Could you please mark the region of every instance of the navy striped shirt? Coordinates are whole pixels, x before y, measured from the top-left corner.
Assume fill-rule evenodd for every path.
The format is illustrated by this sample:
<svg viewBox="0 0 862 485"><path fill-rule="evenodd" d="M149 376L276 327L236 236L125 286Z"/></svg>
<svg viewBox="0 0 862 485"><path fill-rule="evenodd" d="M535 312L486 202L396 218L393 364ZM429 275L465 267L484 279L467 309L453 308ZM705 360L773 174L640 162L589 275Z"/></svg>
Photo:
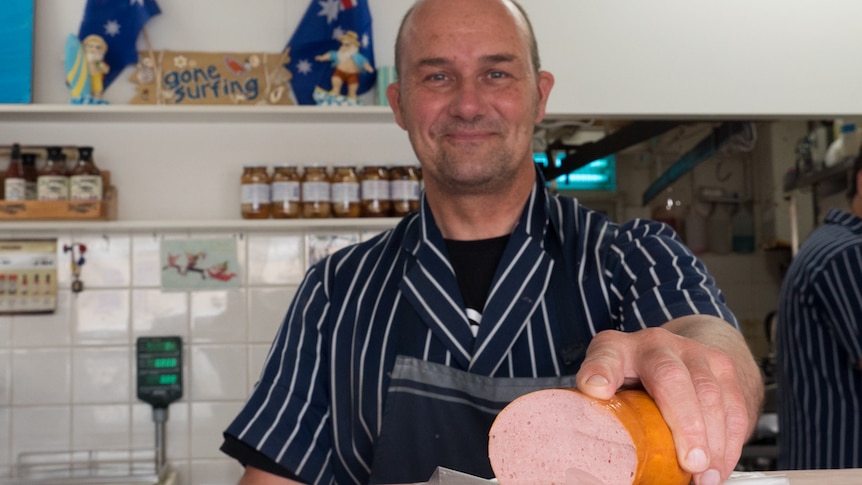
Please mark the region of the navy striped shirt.
<svg viewBox="0 0 862 485"><path fill-rule="evenodd" d="M784 469L862 468L862 371L858 366L862 357L862 219L843 211L832 209L823 223L805 242L790 267L782 285L777 340L778 382L779 452L778 467Z"/></svg>
<svg viewBox="0 0 862 485"><path fill-rule="evenodd" d="M367 484L373 461L373 448L382 423L383 404L396 354L399 306L407 305L428 328L412 344L414 357L482 375L502 378L563 376L564 366L556 352L560 325L585 325L591 335L606 328L634 331L690 314L709 314L737 324L702 263L686 248L667 225L639 219L620 226L572 199L547 193L540 175L538 181L508 242L490 289L477 337L472 334L442 236L423 197L422 210L405 218L392 230L323 259L308 270L272 346L259 381L245 407L225 432L227 438L240 440L311 484ZM555 259L545 250L552 238L557 238L568 263L566 269L577 288L571 296L573 313L561 323L552 318L557 310L548 290Z"/></svg>

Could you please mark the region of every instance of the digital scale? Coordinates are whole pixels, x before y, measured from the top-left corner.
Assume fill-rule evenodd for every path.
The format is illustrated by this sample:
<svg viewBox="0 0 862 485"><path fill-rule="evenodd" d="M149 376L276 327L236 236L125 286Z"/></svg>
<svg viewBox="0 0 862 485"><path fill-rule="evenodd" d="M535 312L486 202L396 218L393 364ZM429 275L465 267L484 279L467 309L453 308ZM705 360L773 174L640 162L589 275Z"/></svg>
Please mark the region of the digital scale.
<svg viewBox="0 0 862 485"><path fill-rule="evenodd" d="M155 423L156 469L161 471L166 462L165 423L168 418L168 406L182 397L183 392L182 381L182 339L178 336L161 336L159 337L139 337L136 344L137 378L137 398L153 406L153 419Z"/></svg>

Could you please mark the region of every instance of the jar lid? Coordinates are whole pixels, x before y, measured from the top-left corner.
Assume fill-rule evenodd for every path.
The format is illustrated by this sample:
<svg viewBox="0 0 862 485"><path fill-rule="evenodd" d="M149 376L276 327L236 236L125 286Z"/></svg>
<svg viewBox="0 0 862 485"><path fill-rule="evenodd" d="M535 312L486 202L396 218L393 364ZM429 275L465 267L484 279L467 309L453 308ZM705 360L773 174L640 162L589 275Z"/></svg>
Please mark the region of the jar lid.
<svg viewBox="0 0 862 485"><path fill-rule="evenodd" d="M266 164L243 164L243 168L247 169L254 168L267 168Z"/></svg>

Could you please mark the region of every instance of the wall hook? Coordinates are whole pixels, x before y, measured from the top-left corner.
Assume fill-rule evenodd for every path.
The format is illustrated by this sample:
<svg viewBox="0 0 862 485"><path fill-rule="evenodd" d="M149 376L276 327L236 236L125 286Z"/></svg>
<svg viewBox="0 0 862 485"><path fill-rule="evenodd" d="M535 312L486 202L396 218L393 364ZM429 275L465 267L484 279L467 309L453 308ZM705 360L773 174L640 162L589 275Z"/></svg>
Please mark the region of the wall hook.
<svg viewBox="0 0 862 485"><path fill-rule="evenodd" d="M85 262L84 254L87 250L86 245L79 243L72 243L63 246L64 253L70 253L70 260L73 279L71 288L74 293L77 293L83 291L84 285L80 278L81 267Z"/></svg>

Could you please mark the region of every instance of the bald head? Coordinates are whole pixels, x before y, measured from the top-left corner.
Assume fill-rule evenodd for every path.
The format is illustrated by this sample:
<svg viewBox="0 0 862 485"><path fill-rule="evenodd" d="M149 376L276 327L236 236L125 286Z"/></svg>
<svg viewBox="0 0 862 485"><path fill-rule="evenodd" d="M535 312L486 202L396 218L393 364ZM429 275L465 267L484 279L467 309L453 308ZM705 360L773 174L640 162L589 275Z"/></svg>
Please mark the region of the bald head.
<svg viewBox="0 0 862 485"><path fill-rule="evenodd" d="M541 67L537 43L531 23L526 12L520 4L513 0L417 0L406 13L400 25L395 45L395 62L396 74L400 76L404 67L402 56L405 43L409 43L411 35L415 34L414 25L415 18L427 15L436 15L455 5L463 6L471 2L497 3L509 10L514 22L522 31L528 44L533 73L538 73Z"/></svg>

